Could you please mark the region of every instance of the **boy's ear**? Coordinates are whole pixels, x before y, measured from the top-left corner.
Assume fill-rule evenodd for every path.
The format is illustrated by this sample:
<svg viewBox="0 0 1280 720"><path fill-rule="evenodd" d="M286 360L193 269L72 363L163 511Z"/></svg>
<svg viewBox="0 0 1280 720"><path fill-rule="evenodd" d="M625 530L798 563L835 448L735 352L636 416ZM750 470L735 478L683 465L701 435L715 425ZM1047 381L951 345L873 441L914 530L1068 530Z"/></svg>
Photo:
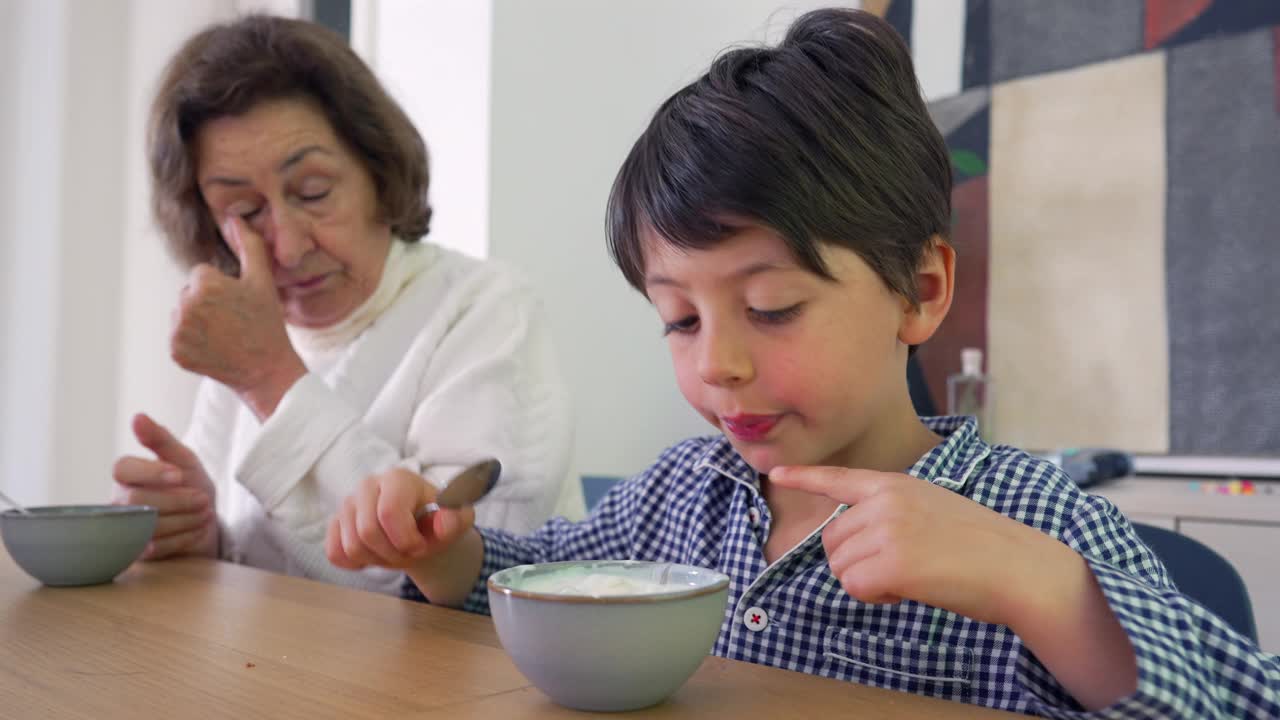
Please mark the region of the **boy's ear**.
<svg viewBox="0 0 1280 720"><path fill-rule="evenodd" d="M913 308L908 300L903 300L904 312L899 334L900 341L907 346L922 344L932 336L948 313L953 297L955 282L955 264L956 254L954 248L940 237L935 236L925 253L915 275L915 280L920 306Z"/></svg>

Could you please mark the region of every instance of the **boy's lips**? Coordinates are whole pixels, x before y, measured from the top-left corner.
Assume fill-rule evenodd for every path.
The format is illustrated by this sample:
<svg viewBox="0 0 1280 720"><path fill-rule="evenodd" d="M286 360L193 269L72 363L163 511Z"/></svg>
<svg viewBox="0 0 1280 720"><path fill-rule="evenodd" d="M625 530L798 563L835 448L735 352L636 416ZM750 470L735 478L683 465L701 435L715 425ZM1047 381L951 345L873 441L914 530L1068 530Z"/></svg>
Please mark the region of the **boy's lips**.
<svg viewBox="0 0 1280 720"><path fill-rule="evenodd" d="M764 439L777 424L781 417L780 415L763 415L741 414L739 415L722 417L721 421L724 429L743 441L758 441Z"/></svg>

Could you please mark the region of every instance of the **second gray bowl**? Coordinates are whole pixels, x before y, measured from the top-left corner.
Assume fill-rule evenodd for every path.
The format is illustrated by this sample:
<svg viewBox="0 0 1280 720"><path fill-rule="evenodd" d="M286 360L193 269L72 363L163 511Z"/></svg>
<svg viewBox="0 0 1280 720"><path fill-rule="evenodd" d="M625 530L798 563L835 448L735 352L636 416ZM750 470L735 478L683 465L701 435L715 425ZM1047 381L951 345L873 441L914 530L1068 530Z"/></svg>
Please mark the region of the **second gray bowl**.
<svg viewBox="0 0 1280 720"><path fill-rule="evenodd" d="M27 507L28 515L12 509L0 513L0 534L11 558L30 575L46 585L57 586L92 585L111 581L141 555L154 531L157 518L157 509L146 506L81 505Z"/></svg>

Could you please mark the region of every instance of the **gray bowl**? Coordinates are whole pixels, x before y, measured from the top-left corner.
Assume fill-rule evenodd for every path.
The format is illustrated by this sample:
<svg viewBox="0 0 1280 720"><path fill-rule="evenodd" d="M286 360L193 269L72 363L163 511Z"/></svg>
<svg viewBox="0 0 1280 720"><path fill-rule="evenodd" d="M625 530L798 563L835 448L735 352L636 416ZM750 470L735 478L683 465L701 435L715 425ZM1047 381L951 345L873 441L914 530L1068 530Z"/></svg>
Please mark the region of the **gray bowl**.
<svg viewBox="0 0 1280 720"><path fill-rule="evenodd" d="M0 534L9 553L16 563L37 580L49 586L76 586L110 582L140 556L154 532L157 518L157 509L147 506L84 505L80 506L55 506L27 508L29 515L10 509L0 514Z"/></svg>
<svg viewBox="0 0 1280 720"><path fill-rule="evenodd" d="M487 583L490 607L500 641L520 671L555 702L571 708L593 711L624 711L655 705L677 690L700 665L717 639L727 604L729 577L713 570L677 564L634 561L585 561L518 566L493 574ZM661 589L641 593L603 597L558 594L545 590L548 578L575 574L609 574L663 585Z"/></svg>

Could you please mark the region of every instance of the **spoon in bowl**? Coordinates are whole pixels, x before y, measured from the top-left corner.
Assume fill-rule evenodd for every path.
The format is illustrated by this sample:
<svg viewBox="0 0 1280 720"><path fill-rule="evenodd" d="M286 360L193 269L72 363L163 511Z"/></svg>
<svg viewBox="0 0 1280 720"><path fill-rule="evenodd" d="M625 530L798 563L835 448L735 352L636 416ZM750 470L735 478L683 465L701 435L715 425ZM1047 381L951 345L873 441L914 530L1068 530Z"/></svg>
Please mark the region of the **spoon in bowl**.
<svg viewBox="0 0 1280 720"><path fill-rule="evenodd" d="M453 478L444 490L438 494L435 501L427 503L414 513L415 521L442 508L456 509L476 503L494 487L501 473L501 463L496 459L491 458L470 465Z"/></svg>
<svg viewBox="0 0 1280 720"><path fill-rule="evenodd" d="M32 514L22 505L14 501L2 492L0 492L0 500L2 500L16 510L21 514L28 515Z"/></svg>

